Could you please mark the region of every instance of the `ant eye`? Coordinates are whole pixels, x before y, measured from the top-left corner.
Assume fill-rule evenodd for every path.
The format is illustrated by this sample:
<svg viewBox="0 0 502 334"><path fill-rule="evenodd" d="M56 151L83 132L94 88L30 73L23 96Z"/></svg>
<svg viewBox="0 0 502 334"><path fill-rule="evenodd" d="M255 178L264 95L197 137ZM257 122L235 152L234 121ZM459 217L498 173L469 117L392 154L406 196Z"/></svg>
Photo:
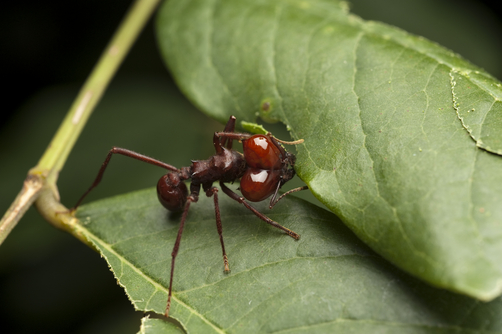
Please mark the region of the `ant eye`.
<svg viewBox="0 0 502 334"><path fill-rule="evenodd" d="M254 135L248 139L243 142L243 146L244 154L246 162L249 166L253 168L266 169L280 169L282 164L281 154L279 150L276 146L267 136L261 135Z"/></svg>
<svg viewBox="0 0 502 334"><path fill-rule="evenodd" d="M250 201L255 202L261 201L265 199L274 193L280 180L280 171L276 170L266 170L254 168L248 168L244 175L241 179L240 186L240 190L244 197Z"/></svg>

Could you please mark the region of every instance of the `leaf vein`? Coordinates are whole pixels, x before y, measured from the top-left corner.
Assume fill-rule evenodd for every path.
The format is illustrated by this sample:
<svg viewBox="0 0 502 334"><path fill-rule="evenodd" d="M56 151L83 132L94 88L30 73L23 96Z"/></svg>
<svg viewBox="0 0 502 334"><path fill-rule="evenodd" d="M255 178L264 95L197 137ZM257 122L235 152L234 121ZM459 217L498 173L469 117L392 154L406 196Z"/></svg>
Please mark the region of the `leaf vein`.
<svg viewBox="0 0 502 334"><path fill-rule="evenodd" d="M189 289L176 292L179 294L185 294L218 284L226 280L235 278L237 276L241 275L266 267L289 262L293 261L304 260L310 260L333 259L337 259L355 256L356 257L380 257L372 254L363 254L355 253L353 254L348 254L334 255L314 257L307 257L309 256L301 257L298 256L272 262L268 262L261 265L244 270L232 275L228 275L220 279L213 282Z"/></svg>
<svg viewBox="0 0 502 334"><path fill-rule="evenodd" d="M122 262L129 266L131 269L141 276L150 284L159 291L163 291L167 295L168 291L167 289L155 281L150 277L141 271L120 254L115 251L112 247L103 240L99 238L88 230L84 228L81 224L76 224L74 228L84 235L90 240L98 247L98 245L102 247L112 254ZM187 310L196 315L204 322L214 329L217 333L225 333L221 329L211 322L201 314L191 307L184 303L173 294L172 299L176 301L179 305L185 307ZM127 293L128 298L130 299L133 304L137 308L135 301L131 299L131 295ZM119 283L124 289L124 290L128 291L127 287L119 281ZM107 258L103 255L108 263L110 264Z"/></svg>

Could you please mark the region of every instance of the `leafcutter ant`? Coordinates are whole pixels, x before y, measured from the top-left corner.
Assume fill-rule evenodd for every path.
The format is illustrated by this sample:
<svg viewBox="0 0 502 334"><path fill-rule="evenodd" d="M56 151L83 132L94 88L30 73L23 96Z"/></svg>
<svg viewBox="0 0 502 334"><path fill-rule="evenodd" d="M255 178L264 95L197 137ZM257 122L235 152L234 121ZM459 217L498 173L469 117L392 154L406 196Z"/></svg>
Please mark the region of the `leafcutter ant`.
<svg viewBox="0 0 502 334"><path fill-rule="evenodd" d="M193 160L190 167L183 167L179 169L171 165L141 154L123 148L113 147L109 152L90 188L86 191L70 211L74 212L91 190L99 184L113 154L119 154L164 168L170 171L159 179L157 186L157 192L160 203L168 210L174 212L182 211L181 221L172 254L168 299L165 314L168 318L171 303L173 274L177 255L184 226L191 203L198 201L201 186L206 195L214 199L217 229L222 249L225 273L230 271L223 239L220 212L218 202L218 189L212 184L218 180L220 187L224 193L234 200L242 204L259 218L269 224L283 231L297 241L301 236L277 223L255 209L245 199L254 202L261 201L273 195L269 205L270 209L282 198L286 195L296 191L307 189L307 186L293 189L277 198L278 190L295 175L294 165L296 157L284 149L280 143L291 144L298 144L304 141L288 142L280 141L270 134L264 135L255 135L234 132L236 118L231 116L225 127L223 132L216 132L213 137L213 143L216 154L206 160ZM240 179L240 190L243 196L240 196L227 187L224 183L233 182ZM242 141L244 154L232 149L233 140ZM189 193L184 181L191 179Z"/></svg>

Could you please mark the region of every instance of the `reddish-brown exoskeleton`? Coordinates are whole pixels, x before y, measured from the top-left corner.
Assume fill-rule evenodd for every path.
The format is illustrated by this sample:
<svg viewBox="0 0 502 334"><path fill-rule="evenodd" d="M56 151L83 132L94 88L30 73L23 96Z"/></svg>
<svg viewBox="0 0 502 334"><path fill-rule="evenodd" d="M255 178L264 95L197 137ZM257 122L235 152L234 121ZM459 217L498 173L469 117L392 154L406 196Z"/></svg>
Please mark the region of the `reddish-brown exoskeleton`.
<svg viewBox="0 0 502 334"><path fill-rule="evenodd" d="M172 258L168 299L165 314L168 318L171 302L173 274L177 255L184 226L191 203L198 201L201 186L206 195L214 198L216 218L216 223L222 249L225 273L230 271L223 239L220 212L218 202L218 189L212 185L218 181L224 193L234 200L242 204L259 218L271 225L282 230L291 237L298 240L300 235L280 225L255 209L246 200L256 202L261 201L273 195L270 202L270 209L283 197L287 194L308 188L306 186L290 190L277 199L277 194L280 187L295 176L294 166L296 157L282 147L277 139L270 134L264 135L253 135L245 133L234 133L236 117L231 116L223 132L214 133L213 140L216 154L207 160L192 161L191 166L179 169L171 165L138 153L126 149L115 147L110 150L94 182L71 210L75 210L90 191L100 183L104 172L113 154L121 154L171 171L159 179L157 186L158 199L167 210L175 212L183 211L181 221L172 254ZM240 191L244 197L238 195L226 186L225 182L233 182L241 178ZM244 155L232 149L233 140L243 141ZM183 181L191 179L190 193ZM301 143L302 140L295 142L280 142L291 144Z"/></svg>

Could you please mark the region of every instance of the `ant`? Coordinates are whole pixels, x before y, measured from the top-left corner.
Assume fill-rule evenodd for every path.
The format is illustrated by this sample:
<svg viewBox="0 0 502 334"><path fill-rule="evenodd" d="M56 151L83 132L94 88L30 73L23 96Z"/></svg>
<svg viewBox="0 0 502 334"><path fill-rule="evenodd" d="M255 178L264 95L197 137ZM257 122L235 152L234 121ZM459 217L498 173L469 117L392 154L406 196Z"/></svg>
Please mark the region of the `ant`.
<svg viewBox="0 0 502 334"><path fill-rule="evenodd" d="M168 210L172 212L183 212L177 236L171 256L172 256L168 298L165 314L168 318L171 304L172 286L175 263L185 222L191 203L198 201L201 186L208 197L214 197L216 223L222 249L225 273L230 273L230 268L223 240L221 219L218 201L218 188L213 186L213 182L219 181L220 186L224 193L234 200L242 204L259 218L271 225L281 230L298 241L300 235L277 223L258 211L246 201L259 202L273 195L270 201L269 208L273 207L278 201L288 194L309 188L305 186L290 190L276 199L279 189L295 175L294 165L296 159L295 155L286 151L279 143L298 145L302 140L291 142L280 141L270 134L264 135L255 135L234 132L236 118L231 116L225 127L223 132L214 132L213 143L216 151L215 155L206 160L193 160L191 166L179 169L171 165L141 154L122 148L114 147L110 150L93 183L69 212L74 212L91 190L99 184L112 156L118 154L133 158L150 164L164 168L170 171L159 179L157 186L157 192L160 203ZM240 178L240 190L243 196L238 195L226 186L225 182L233 182ZM233 139L242 142L244 155L232 149ZM191 178L190 195L184 181Z"/></svg>

